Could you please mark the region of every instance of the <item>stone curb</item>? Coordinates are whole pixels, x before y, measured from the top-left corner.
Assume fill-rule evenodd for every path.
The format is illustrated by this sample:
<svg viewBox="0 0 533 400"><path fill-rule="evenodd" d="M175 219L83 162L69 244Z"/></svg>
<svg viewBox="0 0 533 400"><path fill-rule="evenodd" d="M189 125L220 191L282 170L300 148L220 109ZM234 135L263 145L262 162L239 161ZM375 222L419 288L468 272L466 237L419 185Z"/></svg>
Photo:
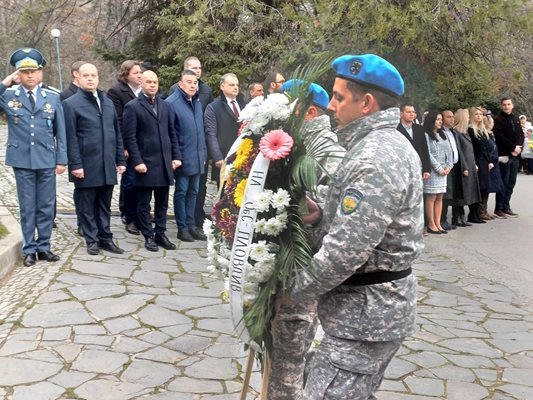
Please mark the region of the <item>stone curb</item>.
<svg viewBox="0 0 533 400"><path fill-rule="evenodd" d="M22 238L19 223L5 206L0 206L0 219L9 232L7 236L0 240L0 279L2 279L10 273L19 259L20 259L22 244Z"/></svg>

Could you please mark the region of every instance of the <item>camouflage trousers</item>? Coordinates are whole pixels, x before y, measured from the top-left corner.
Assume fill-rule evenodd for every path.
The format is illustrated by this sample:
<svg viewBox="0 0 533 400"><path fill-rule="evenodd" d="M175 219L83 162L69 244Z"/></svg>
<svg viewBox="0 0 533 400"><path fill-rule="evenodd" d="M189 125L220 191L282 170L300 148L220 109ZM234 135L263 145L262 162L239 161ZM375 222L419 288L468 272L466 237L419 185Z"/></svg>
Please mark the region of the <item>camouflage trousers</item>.
<svg viewBox="0 0 533 400"><path fill-rule="evenodd" d="M382 382L385 370L399 348L402 340L387 342L378 342L356 341L338 338L326 334L311 362L309 375L307 379L301 400L366 400L377 399L374 395Z"/></svg>
<svg viewBox="0 0 533 400"><path fill-rule="evenodd" d="M303 387L305 360L305 356L311 345L317 329L317 301L302 303L282 304L276 314L272 323L273 349L270 355L271 361L271 370L268 388L268 400L294 400L300 397Z"/></svg>

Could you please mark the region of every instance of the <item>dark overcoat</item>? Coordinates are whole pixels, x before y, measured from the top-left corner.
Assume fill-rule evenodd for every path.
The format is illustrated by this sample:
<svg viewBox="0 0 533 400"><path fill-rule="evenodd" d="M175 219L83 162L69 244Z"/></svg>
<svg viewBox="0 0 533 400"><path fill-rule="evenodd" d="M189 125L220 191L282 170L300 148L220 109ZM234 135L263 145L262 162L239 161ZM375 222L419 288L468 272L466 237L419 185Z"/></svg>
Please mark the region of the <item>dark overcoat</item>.
<svg viewBox="0 0 533 400"><path fill-rule="evenodd" d="M225 96L223 94L206 107L204 118L204 122L207 145L209 152L210 158L215 161L223 160L226 156L237 137L237 135L240 125L234 113L228 104ZM236 100L241 110L245 107L244 101L237 99Z"/></svg>
<svg viewBox="0 0 533 400"><path fill-rule="evenodd" d="M422 173L431 173L431 167L428 148L425 135L424 129L421 125L415 124L412 125L413 137L412 139L406 130L400 122L397 127L397 130L403 134L407 138L414 148L419 156L422 166Z"/></svg>
<svg viewBox="0 0 533 400"><path fill-rule="evenodd" d="M148 168L146 173L135 172L134 185L144 187L154 187L169 186L173 184L172 160L182 160L174 127L174 115L168 104L161 99L157 97L155 111L144 94L142 94L137 98L125 105L124 112L124 129L123 134L125 147L128 152L133 167L144 163Z"/></svg>
<svg viewBox="0 0 533 400"><path fill-rule="evenodd" d="M173 94L165 99L174 114L174 124L177 137L182 158L182 166L175 171L175 174L179 174L189 176L204 173L207 157L207 152L203 121L203 110L197 94L190 99L179 87Z"/></svg>
<svg viewBox="0 0 533 400"><path fill-rule="evenodd" d="M456 136L457 144L460 149L461 158L459 164L458 162L454 168L460 169L460 179L462 190L462 198L459 202L459 204L455 204L455 199L451 200L453 205L469 205L477 203L481 201L480 189L478 177L478 173L476 171L476 161L471 136L459 133ZM468 176L463 175L466 169L468 172Z"/></svg>
<svg viewBox="0 0 533 400"><path fill-rule="evenodd" d="M80 89L78 92L63 102L67 135L67 142L69 173L69 180L74 183L77 188L86 188L117 184L117 177L116 166L126 166L122 139L119 128L114 105L110 99L105 96L101 90L97 91L101 106L101 112L93 93ZM72 170L83 168L85 177L81 179L76 178L71 174Z"/></svg>
<svg viewBox="0 0 533 400"><path fill-rule="evenodd" d="M488 138L476 136L473 129L469 127L468 132L471 139L475 156L476 165L478 166L478 174L479 184L480 190L484 191L488 191L490 187L490 176L489 163L492 163L490 152L491 151Z"/></svg>
<svg viewBox="0 0 533 400"><path fill-rule="evenodd" d="M108 90L107 95L112 101L115 107L116 112L119 123L119 127L122 131L123 125L123 111L126 104L137 97L135 95L127 83L119 82Z"/></svg>

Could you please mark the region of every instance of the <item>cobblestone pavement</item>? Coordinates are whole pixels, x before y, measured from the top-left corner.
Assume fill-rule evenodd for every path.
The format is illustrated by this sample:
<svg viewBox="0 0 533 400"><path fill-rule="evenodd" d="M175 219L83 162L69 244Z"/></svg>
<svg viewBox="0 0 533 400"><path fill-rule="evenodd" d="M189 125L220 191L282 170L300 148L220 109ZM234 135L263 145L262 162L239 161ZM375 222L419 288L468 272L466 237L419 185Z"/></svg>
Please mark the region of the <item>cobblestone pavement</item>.
<svg viewBox="0 0 533 400"><path fill-rule="evenodd" d="M179 400L239 400L246 353L233 335L228 306L222 303L220 296L222 284L205 274L205 242L179 243L176 251L147 252L140 237L126 234L117 216L112 219L112 228L119 245L127 251L122 255L106 254L90 257L77 233L70 199L71 187L66 185L66 176L58 178L58 228L54 230L53 248L63 257L59 263L39 263L33 268L18 267L0 286L0 400L44 400L67 399L123 400L130 399ZM378 396L379 400L428 399L468 400L487 399L533 399L533 308L517 299L509 289L484 277L468 275L458 261L433 254L425 254L415 266L420 285L418 323L418 332L406 341L390 366ZM4 166L5 127L0 126L0 203L6 204L17 216L16 200L11 169ZM248 400L255 398L260 386L260 374L254 371ZM175 225L170 222L168 236L176 241Z"/></svg>

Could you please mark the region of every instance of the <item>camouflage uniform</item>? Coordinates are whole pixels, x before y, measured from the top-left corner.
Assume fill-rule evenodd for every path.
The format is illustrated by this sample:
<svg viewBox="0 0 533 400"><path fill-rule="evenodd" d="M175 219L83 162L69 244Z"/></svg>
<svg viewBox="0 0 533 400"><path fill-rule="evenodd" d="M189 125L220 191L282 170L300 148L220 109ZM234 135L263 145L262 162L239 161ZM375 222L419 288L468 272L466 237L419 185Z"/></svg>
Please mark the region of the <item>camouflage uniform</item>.
<svg viewBox="0 0 533 400"><path fill-rule="evenodd" d="M318 298L318 316L326 334L313 360L302 398L306 400L331 399L371 399L381 382L385 369L405 337L414 332L416 307L416 278L412 275L391 282L362 286L342 285L352 275L380 271L401 271L409 268L423 249L422 229L423 225L421 165L418 156L407 140L395 130L399 116L399 108L391 108L354 121L338 132L340 143L346 147L347 153L333 179L323 212L320 229L323 237L320 249L313 259L314 277L302 270L292 282L292 296L294 300L307 302Z"/></svg>
<svg viewBox="0 0 533 400"><path fill-rule="evenodd" d="M316 311L318 299L314 298L301 303L281 304L272 322L273 346L271 356L271 372L269 380L268 396L269 400L295 400L302 394L305 362L305 356L313 341L317 329ZM330 175L335 172L342 159L345 150L338 145L336 136L331 130L330 120L326 114L305 122L303 131L310 135L319 134L323 142L323 147L327 146L327 150L335 156L319 160ZM319 188L317 195L318 203L323 203L325 199L319 195L325 192L327 185L327 175L321 169L318 174Z"/></svg>

